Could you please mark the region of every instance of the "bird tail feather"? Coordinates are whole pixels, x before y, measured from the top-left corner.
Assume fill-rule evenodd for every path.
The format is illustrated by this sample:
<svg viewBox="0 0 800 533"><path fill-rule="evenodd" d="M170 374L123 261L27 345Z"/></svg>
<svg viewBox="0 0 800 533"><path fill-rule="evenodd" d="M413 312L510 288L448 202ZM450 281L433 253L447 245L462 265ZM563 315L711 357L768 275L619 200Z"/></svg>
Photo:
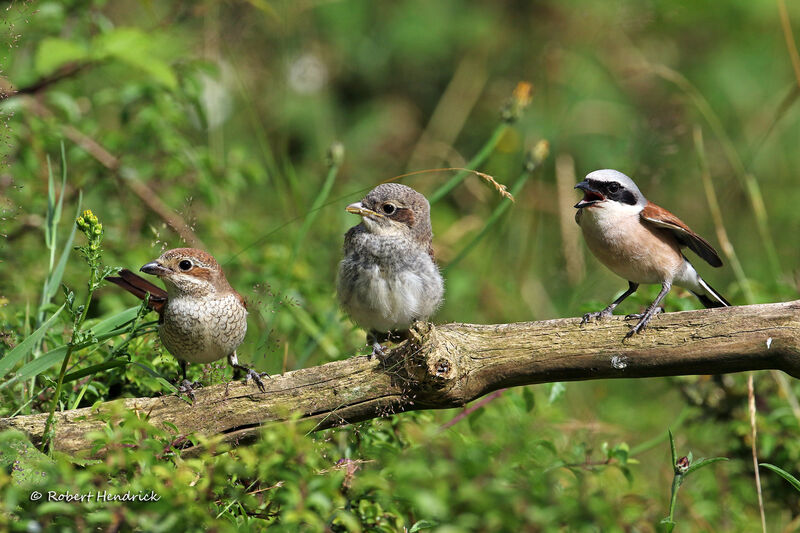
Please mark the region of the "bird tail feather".
<svg viewBox="0 0 800 533"><path fill-rule="evenodd" d="M727 307L731 305L726 299L702 279L698 277L699 284L705 292L705 294L692 290L692 291L706 308Z"/></svg>
<svg viewBox="0 0 800 533"><path fill-rule="evenodd" d="M119 286L143 300L147 294L150 294L149 302L149 307L160 313L167 300L167 294L165 290L153 284L127 269L122 269L119 273L120 277L108 276L104 279Z"/></svg>

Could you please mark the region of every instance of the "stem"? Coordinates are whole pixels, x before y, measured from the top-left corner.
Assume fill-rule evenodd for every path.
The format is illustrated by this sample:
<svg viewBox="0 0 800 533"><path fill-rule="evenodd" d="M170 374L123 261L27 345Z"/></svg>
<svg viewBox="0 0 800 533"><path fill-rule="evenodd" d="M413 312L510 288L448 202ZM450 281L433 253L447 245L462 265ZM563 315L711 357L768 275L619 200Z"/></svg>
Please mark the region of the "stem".
<svg viewBox="0 0 800 533"><path fill-rule="evenodd" d="M442 269L445 272L461 261L483 238L494 225L513 203L509 200L501 200L501 202L491 214L484 225L478 233L458 254L446 267ZM510 189L511 194L515 196L519 193L525 183L532 174L532 172L526 170L518 179Z"/></svg>
<svg viewBox="0 0 800 533"><path fill-rule="evenodd" d="M294 264L305 236L313 223L320 209L328 198L342 162L336 160L332 160L325 180L321 189L314 201L311 209L307 214L296 239L289 264Z"/></svg>
<svg viewBox="0 0 800 533"><path fill-rule="evenodd" d="M483 163L494 150L510 125L503 121L494 131L492 135L486 143L481 149L465 166L465 168L472 170ZM460 171L432 194L429 198L429 204L434 204L445 196L468 176L470 172Z"/></svg>
<svg viewBox="0 0 800 533"><path fill-rule="evenodd" d="M96 269L92 268L86 298L80 315L73 329L73 335L62 363L48 417L44 427L42 448L43 450L51 451L52 440L50 434L52 427L56 407L59 401L64 379L71 355L75 347L74 340L76 335L80 330L85 320L94 290L97 284L96 273Z"/></svg>
<svg viewBox="0 0 800 533"><path fill-rule="evenodd" d="M670 522L674 522L674 513L677 501L677 496L680 485L681 486L684 476L684 475L676 472L673 479L671 491L672 492L669 510L669 514L668 518Z"/></svg>

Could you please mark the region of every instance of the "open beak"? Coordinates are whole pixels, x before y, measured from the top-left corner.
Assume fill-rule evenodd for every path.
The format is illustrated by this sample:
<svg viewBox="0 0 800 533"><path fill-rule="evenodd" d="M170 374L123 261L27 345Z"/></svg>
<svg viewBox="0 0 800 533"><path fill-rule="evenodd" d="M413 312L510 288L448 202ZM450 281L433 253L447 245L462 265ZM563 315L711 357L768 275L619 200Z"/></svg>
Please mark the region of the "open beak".
<svg viewBox="0 0 800 533"><path fill-rule="evenodd" d="M141 267L140 270L142 272L160 277L165 275L171 273L171 270L163 266L156 261L148 263Z"/></svg>
<svg viewBox="0 0 800 533"><path fill-rule="evenodd" d="M577 208L584 208L606 200L603 194L602 194L590 185L588 181L584 180L575 185L574 189L580 189L584 191L584 198L573 207Z"/></svg>
<svg viewBox="0 0 800 533"><path fill-rule="evenodd" d="M382 217L382 215L369 209L365 208L361 202L357 202L349 205L346 207L346 211L350 213L361 215L362 217L371 216Z"/></svg>

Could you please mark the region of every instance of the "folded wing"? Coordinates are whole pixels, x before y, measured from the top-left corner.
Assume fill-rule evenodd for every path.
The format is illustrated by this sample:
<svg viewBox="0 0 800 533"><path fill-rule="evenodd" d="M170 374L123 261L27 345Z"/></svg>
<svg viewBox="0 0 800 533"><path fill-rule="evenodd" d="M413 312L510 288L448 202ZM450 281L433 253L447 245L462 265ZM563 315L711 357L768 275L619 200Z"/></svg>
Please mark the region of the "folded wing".
<svg viewBox="0 0 800 533"><path fill-rule="evenodd" d="M714 267L719 267L723 264L716 250L704 239L694 232L684 223L677 217L668 211L650 202L649 202L641 212L640 216L644 222L670 231L680 243L681 245L686 246L707 262Z"/></svg>

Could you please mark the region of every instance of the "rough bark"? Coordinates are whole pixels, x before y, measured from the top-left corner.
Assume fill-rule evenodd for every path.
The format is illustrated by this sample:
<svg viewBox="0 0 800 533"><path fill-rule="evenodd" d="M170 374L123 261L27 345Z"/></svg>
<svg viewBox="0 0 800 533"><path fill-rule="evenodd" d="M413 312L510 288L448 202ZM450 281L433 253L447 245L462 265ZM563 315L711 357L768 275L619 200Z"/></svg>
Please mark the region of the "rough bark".
<svg viewBox="0 0 800 533"><path fill-rule="evenodd" d="M388 353L384 361L360 356L290 372L266 380L267 392L261 394L255 386L236 383L199 389L193 406L176 397L136 398L103 403L98 406L59 413L55 449L74 454L88 454L91 444L86 435L111 423L121 407L146 414L155 425L170 422L183 434L223 435L223 440L240 442L255 438L261 425L286 419L293 414L316 421L316 430L411 410L458 407L499 388L559 381L730 373L749 370L776 369L800 379L800 301L674 313L658 315L643 333L623 342L629 326L620 316L581 326L579 318L495 325L452 324L438 325L415 323L410 339ZM22 429L37 443L41 440L46 414L0 419L0 428Z"/></svg>

